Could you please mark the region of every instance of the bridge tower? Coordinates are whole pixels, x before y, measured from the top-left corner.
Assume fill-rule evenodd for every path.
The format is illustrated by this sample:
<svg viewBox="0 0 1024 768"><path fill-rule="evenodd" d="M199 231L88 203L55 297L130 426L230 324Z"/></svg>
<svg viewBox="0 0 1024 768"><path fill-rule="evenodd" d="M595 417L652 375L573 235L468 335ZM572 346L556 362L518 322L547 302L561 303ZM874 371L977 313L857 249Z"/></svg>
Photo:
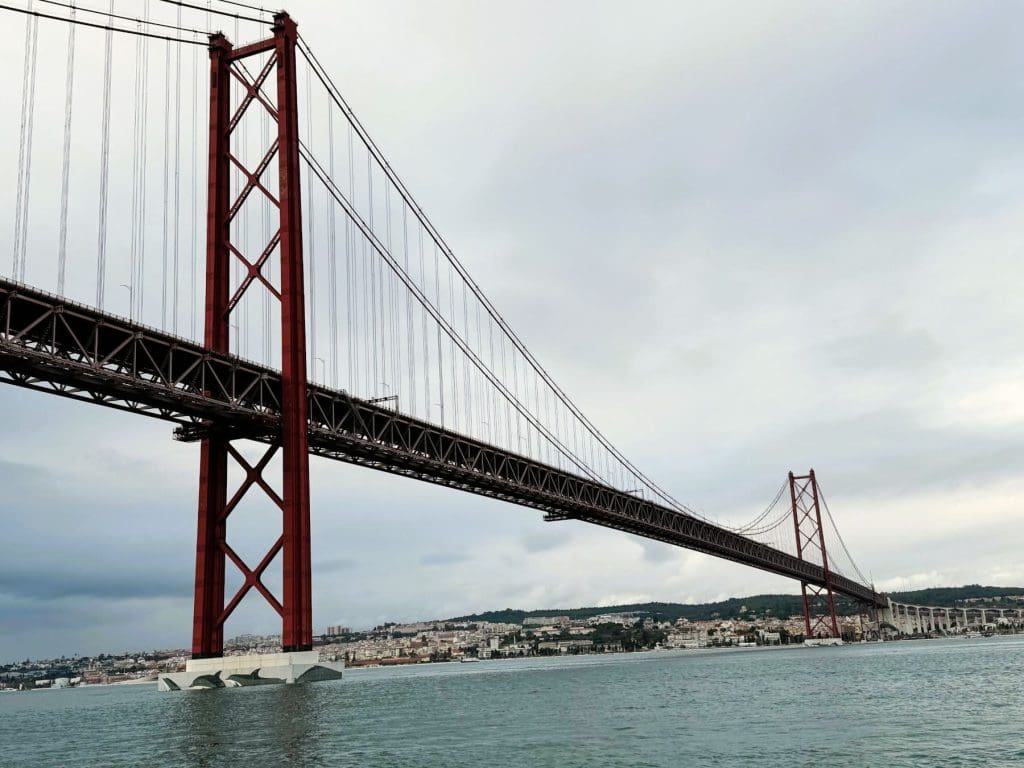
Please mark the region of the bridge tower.
<svg viewBox="0 0 1024 768"><path fill-rule="evenodd" d="M805 624L805 638L840 638L834 603L834 599L820 507L818 487L814 471L812 468L807 475L799 476L789 473L789 482L798 556L801 560L815 560L811 556L817 551L824 574L825 585L811 584L805 581L801 581Z"/></svg>
<svg viewBox="0 0 1024 768"><path fill-rule="evenodd" d="M222 34L211 35L209 48L211 65L205 315L205 346L213 352L228 353L232 314L246 290L262 285L280 304L281 354L280 428L273 435L228 433L211 426L202 431L192 654L196 660L223 656L224 623L250 589L258 591L282 618L282 647L287 653L312 649L306 350L296 67L297 24L284 12L275 15L272 37L236 49ZM227 542L227 520L248 492L265 493L282 512L282 533L258 564L246 564ZM232 221L251 194L265 195L278 215L278 228L259 254L244 254L232 239ZM256 167L248 168L232 153L231 136L248 109L266 109L278 128ZM246 436L259 438L268 444L265 455L252 466L231 443ZM262 582L263 573L280 552L283 560L283 593L280 601ZM225 605L225 567L227 558L241 571L245 582ZM263 476L276 453L281 452L282 492L278 495ZM240 487L228 498L228 461L238 463L245 475ZM263 271L276 249L280 260L280 286L275 287ZM278 196L264 186L261 175L277 160ZM232 294L230 274L237 258L245 275ZM238 81L245 92L239 104L231 104L232 81ZM232 167L236 167L244 178L240 190L231 190ZM238 62L251 57L259 57L252 73ZM264 95L276 92L276 104Z"/></svg>

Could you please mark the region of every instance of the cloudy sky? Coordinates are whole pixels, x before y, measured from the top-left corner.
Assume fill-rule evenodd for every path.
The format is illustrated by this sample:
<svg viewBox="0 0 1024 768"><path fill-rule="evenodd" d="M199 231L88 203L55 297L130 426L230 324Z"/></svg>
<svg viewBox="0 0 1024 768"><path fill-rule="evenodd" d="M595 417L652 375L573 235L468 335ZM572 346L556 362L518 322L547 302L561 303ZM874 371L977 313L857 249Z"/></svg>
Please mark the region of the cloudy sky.
<svg viewBox="0 0 1024 768"><path fill-rule="evenodd" d="M1023 585L1020 455L1024 449L1024 367L1017 338L1022 321L1024 178L1023 8L1004 3L779 3L415 2L343 3L295 0L290 8L306 38L453 248L539 359L622 451L680 500L722 521L742 521L761 511L789 471L815 467L853 556L882 589L968 583ZM199 448L172 441L168 424L10 388L0 391L0 542L0 658L189 644ZM580 523L545 524L534 511L314 458L312 467L314 627L445 616L484 609L566 607L638 600L695 601L798 588L796 584L748 568ZM275 537L270 510L254 510L252 521L231 532L241 552L254 554ZM253 598L228 622L227 633L278 631L276 616Z"/></svg>

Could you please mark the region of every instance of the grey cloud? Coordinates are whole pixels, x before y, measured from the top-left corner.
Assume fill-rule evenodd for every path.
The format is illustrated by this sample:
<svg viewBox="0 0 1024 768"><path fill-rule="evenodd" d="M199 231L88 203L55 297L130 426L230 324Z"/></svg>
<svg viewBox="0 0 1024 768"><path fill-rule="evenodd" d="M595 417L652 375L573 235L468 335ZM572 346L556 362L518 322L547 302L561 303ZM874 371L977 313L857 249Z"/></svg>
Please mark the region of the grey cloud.
<svg viewBox="0 0 1024 768"><path fill-rule="evenodd" d="M30 570L24 569L14 570L8 565L0 572L0 593L13 597L44 601L64 600L70 598L131 599L174 598L189 594L193 585L187 571L183 569L171 569L166 573L153 573L140 561L130 571L122 564L111 574L111 561L106 558L103 562L85 561L74 571L56 570L52 567Z"/></svg>
<svg viewBox="0 0 1024 768"><path fill-rule="evenodd" d="M346 557L338 557L315 562L312 566L316 572L321 573L344 571L353 570L357 565L358 561L352 558Z"/></svg>
<svg viewBox="0 0 1024 768"><path fill-rule="evenodd" d="M569 532L562 530L539 530L535 532L531 531L523 537L523 545L527 553L533 554L534 553L550 551L559 547L569 541L570 537Z"/></svg>
<svg viewBox="0 0 1024 768"><path fill-rule="evenodd" d="M905 329L898 320L891 320L863 333L845 337L828 344L825 351L837 366L848 369L885 371L907 367L922 368L940 360L941 349L935 337L923 329Z"/></svg>
<svg viewBox="0 0 1024 768"><path fill-rule="evenodd" d="M674 560L678 555L678 549L669 545L654 541L643 540L642 544L644 552L643 556L646 561L654 563L660 563Z"/></svg>
<svg viewBox="0 0 1024 768"><path fill-rule="evenodd" d="M426 566L441 566L457 564L467 562L472 559L472 555L467 552L436 552L423 555L419 558L419 564Z"/></svg>

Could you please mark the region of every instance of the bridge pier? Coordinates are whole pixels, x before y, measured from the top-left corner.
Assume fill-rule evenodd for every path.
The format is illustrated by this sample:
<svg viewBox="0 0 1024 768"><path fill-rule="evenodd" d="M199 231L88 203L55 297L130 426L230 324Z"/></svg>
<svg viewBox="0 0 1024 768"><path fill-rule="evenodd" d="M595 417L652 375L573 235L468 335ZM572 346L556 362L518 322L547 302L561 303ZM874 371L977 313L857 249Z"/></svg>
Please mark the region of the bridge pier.
<svg viewBox="0 0 1024 768"><path fill-rule="evenodd" d="M185 672L161 673L158 678L158 691L192 690L231 687L243 687L272 684L290 684L341 679L344 664L336 662L321 662L317 651L268 654L255 654L197 659L188 660Z"/></svg>

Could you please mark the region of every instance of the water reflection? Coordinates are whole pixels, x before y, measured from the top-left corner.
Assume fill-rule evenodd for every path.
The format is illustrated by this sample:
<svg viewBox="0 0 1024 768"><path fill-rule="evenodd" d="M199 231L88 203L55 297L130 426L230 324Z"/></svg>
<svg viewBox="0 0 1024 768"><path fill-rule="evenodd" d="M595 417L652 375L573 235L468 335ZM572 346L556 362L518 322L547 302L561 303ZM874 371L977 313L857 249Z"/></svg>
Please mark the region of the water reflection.
<svg viewBox="0 0 1024 768"><path fill-rule="evenodd" d="M278 762L288 765L324 765L321 739L321 711L317 705L318 689L331 688L331 684L312 685L274 685L246 688L217 689L160 694L167 699L165 710L165 745L167 762L197 768L217 766L248 766Z"/></svg>

